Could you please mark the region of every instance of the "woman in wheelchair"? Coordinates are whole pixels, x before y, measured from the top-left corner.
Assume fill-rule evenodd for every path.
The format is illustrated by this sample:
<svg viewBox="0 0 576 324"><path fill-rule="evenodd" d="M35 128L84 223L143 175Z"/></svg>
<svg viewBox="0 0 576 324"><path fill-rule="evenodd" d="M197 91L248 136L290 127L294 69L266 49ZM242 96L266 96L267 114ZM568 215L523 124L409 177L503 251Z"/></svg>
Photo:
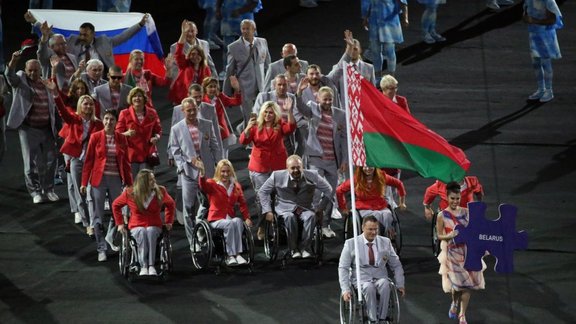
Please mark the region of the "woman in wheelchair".
<svg viewBox="0 0 576 324"><path fill-rule="evenodd" d="M362 234L346 240L340 256L338 269L341 298L349 303L355 293L351 290L360 285L369 323L381 323L386 321L397 320L389 318L394 315L388 313L391 292L390 287L396 287L401 296L405 295L403 267L398 256L395 252L389 239L378 235L378 221L373 215L368 215L363 219L362 228ZM360 278L356 277L355 260L355 244L358 244L358 256L360 271ZM387 266L394 272L395 285L391 285L388 278Z"/></svg>
<svg viewBox="0 0 576 324"><path fill-rule="evenodd" d="M357 167L354 171L356 207L359 211L360 218L369 214L375 216L386 231L386 235L393 238L392 228L393 217L392 213L388 208L388 204L385 195L387 185L397 188L399 195L399 207L401 211L407 208L405 202L406 191L402 182L394 177L387 175L384 171L366 166L364 167ZM351 191L350 180L347 180L337 187L336 194L342 215L347 218L350 213L346 201L345 194Z"/></svg>
<svg viewBox="0 0 576 324"><path fill-rule="evenodd" d="M128 228L135 240L138 248L138 256L141 269L138 275L158 275L154 266L155 262L157 240L162 230L163 222L160 213L164 207L165 217L164 222L167 230L171 230L175 211L175 202L168 193L165 187L157 185L153 171L147 169L143 169L139 171L132 187L127 187L118 198L113 201L113 215L119 231L125 230L122 208L127 205L131 213L128 223Z"/></svg>
<svg viewBox="0 0 576 324"><path fill-rule="evenodd" d="M252 226L248 207L246 203L241 185L237 182L235 172L232 164L229 160L225 159L220 160L217 164L213 179L206 179L204 172L204 166L201 160L196 159L195 164L199 170L200 176L199 184L201 189L208 197L210 204L208 212L208 221L211 227L216 228L223 229L227 256L225 261L227 265L243 265L249 262L240 254L243 252L242 239L242 234L244 229L243 220L249 228ZM243 218L235 217L235 205L238 204Z"/></svg>

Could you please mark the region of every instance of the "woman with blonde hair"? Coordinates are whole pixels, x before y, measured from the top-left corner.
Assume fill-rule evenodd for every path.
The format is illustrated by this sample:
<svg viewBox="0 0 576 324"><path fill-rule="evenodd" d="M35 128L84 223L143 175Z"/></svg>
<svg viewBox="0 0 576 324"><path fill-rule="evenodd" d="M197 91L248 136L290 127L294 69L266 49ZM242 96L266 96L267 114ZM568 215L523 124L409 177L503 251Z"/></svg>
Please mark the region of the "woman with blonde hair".
<svg viewBox="0 0 576 324"><path fill-rule="evenodd" d="M204 175L204 165L198 158L195 162L196 167L200 170L200 179L199 184L201 189L208 197L210 204L208 215L208 221L211 227L223 229L226 245L226 251L227 255L226 262L227 265L242 265L249 262L240 254L243 252L242 241L242 234L244 230L243 221L249 226L252 226L248 207L245 200L241 185L237 180L232 163L226 159L220 160L217 164L214 178L208 180ZM235 207L238 204L243 217L235 217Z"/></svg>
<svg viewBox="0 0 576 324"><path fill-rule="evenodd" d="M201 46L197 45L191 46L187 54L184 53L184 46L186 42L186 36L191 28L193 28L192 22L184 20L181 27L181 35L177 43L174 57L178 67L179 72L170 90L169 98L173 103L178 103L188 96L188 89L191 84L201 84L205 78L211 76L211 71L207 63L206 54Z"/></svg>
<svg viewBox="0 0 576 324"><path fill-rule="evenodd" d="M162 231L163 222L167 230L171 230L175 211L175 202L169 194L164 186L159 186L156 182L153 171L147 169L143 169L139 171L133 186L125 189L119 197L114 200L112 208L115 222L118 227L118 231L126 230L122 210L123 206L128 206L130 213L128 224L128 228L136 241L138 249L138 256L141 269L139 275L157 275L155 265L157 239ZM164 208L165 215L164 223L161 216L161 212Z"/></svg>
<svg viewBox="0 0 576 324"><path fill-rule="evenodd" d="M66 137L60 150L65 156L69 164L69 170L73 186L73 194L80 220L87 229L87 234L93 236L93 230L90 224L86 196L81 194L80 190L83 165L88 142L91 134L104 128L103 123L95 116L95 100L89 95L81 95L78 100L75 113L70 112L72 108L66 107L57 89L56 83L51 79L45 83L55 96L55 102L59 113L67 127Z"/></svg>
<svg viewBox="0 0 576 324"><path fill-rule="evenodd" d="M288 115L287 121L283 120L280 108L276 102L271 101L267 101L262 104L258 117L253 113L245 129L241 134L239 141L244 145L252 144L253 146L251 155L248 166L250 178L255 191L257 192L273 171L285 169L286 165L287 154L284 142L284 137L293 133L296 128L296 123L293 115L292 106L287 104L284 108ZM259 227L258 234L258 239L263 238L263 230Z"/></svg>

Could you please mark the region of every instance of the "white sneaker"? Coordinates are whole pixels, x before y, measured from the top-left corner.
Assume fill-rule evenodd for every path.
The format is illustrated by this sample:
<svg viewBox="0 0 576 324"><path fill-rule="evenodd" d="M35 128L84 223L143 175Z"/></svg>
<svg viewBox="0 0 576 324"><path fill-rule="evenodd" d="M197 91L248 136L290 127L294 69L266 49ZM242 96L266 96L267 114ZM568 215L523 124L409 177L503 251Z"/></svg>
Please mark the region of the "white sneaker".
<svg viewBox="0 0 576 324"><path fill-rule="evenodd" d="M336 235L334 231L328 226L322 228L322 235L327 238L334 238Z"/></svg>
<svg viewBox="0 0 576 324"><path fill-rule="evenodd" d="M139 273L140 276L147 276L149 274L148 269L148 267L142 267Z"/></svg>
<svg viewBox="0 0 576 324"><path fill-rule="evenodd" d="M45 194L50 202L55 202L59 200L59 198L57 194L53 191L50 191Z"/></svg>
<svg viewBox="0 0 576 324"><path fill-rule="evenodd" d="M546 91L545 89L539 101L543 103L551 101L554 98L553 93L551 89L547 89Z"/></svg>
<svg viewBox="0 0 576 324"><path fill-rule="evenodd" d="M230 266L237 265L238 263L235 257L233 256L228 256L226 260L226 265Z"/></svg>
<svg viewBox="0 0 576 324"><path fill-rule="evenodd" d="M156 270L154 266L149 266L148 269L148 275L153 276L157 276L157 274Z"/></svg>
<svg viewBox="0 0 576 324"><path fill-rule="evenodd" d="M486 4L486 7L493 10L499 10L500 8L496 0L488 0Z"/></svg>
<svg viewBox="0 0 576 324"><path fill-rule="evenodd" d="M315 0L300 0L299 6L306 8L314 8L318 6L318 5Z"/></svg>
<svg viewBox="0 0 576 324"><path fill-rule="evenodd" d="M106 252L102 251L100 252L98 252L98 260L99 262L103 262L107 261L107 257Z"/></svg>
<svg viewBox="0 0 576 324"><path fill-rule="evenodd" d="M236 260L238 265L243 265L248 263L249 262L240 255L238 255L237 257L236 255Z"/></svg>
<svg viewBox="0 0 576 324"><path fill-rule="evenodd" d="M542 89L538 89L538 90L531 94L528 98L528 100L538 100L543 96L544 92L544 90Z"/></svg>
<svg viewBox="0 0 576 324"><path fill-rule="evenodd" d="M302 254L297 250L293 250L291 253L291 255L293 259L297 259L302 258Z"/></svg>
<svg viewBox="0 0 576 324"><path fill-rule="evenodd" d="M104 206L104 210L106 211L110 211L110 202L108 198L105 198Z"/></svg>
<svg viewBox="0 0 576 324"><path fill-rule="evenodd" d="M121 249L116 245L115 245L113 241L113 237L111 236L106 236L105 238L106 242L110 245L111 249L115 252L117 252Z"/></svg>
<svg viewBox="0 0 576 324"><path fill-rule="evenodd" d="M40 195L35 195L33 198L33 203L35 204L39 204L43 202L42 196Z"/></svg>
<svg viewBox="0 0 576 324"><path fill-rule="evenodd" d="M76 224L78 224L82 223L82 217L80 213L79 212L75 212L74 215L74 219Z"/></svg>
<svg viewBox="0 0 576 324"><path fill-rule="evenodd" d="M333 219L342 219L342 215L341 214L337 208L333 208L332 214L331 217Z"/></svg>
<svg viewBox="0 0 576 324"><path fill-rule="evenodd" d="M312 254L306 250L305 249L302 253L302 258L306 259L308 258L312 258Z"/></svg>
<svg viewBox="0 0 576 324"><path fill-rule="evenodd" d="M428 33L424 35L423 41L427 44L432 44L436 42L436 40Z"/></svg>

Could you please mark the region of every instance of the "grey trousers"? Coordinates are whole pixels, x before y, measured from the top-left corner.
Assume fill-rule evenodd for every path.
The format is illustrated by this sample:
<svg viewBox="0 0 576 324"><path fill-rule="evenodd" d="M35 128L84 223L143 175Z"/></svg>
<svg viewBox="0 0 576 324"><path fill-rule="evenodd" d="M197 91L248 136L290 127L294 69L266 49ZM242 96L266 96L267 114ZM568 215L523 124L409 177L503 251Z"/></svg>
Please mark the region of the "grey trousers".
<svg viewBox="0 0 576 324"><path fill-rule="evenodd" d="M393 220L392 213L387 207L386 209L380 210L359 210L359 213L362 218L366 216L367 215L371 215L375 216L378 220L385 228L387 230L391 229Z"/></svg>
<svg viewBox="0 0 576 324"><path fill-rule="evenodd" d="M71 213L75 213L78 212L78 206L74 192L75 185L72 179L71 173L67 171L66 176L66 180L68 195L71 212ZM66 164L67 164L69 160L70 162L71 156L64 154L64 160Z"/></svg>
<svg viewBox="0 0 576 324"><path fill-rule="evenodd" d="M308 168L311 170L316 170L320 176L324 177L330 185L335 195L337 184L338 186L338 167L335 160L324 160L319 157L309 157L308 162ZM323 212L323 219L322 226L325 227L329 225L331 221L332 209L334 205L335 197L330 197L330 201ZM313 205L317 208L319 203L322 198L322 193L317 189L314 194Z"/></svg>
<svg viewBox="0 0 576 324"><path fill-rule="evenodd" d="M298 242L298 217L291 213L283 214L280 215L284 220L285 225L287 230L289 250L293 250L298 249L302 251L306 250L310 252L311 239L312 239L314 228L315 215L313 211L306 210L299 216L303 223L303 227L301 236L301 240L302 241Z"/></svg>
<svg viewBox="0 0 576 324"><path fill-rule="evenodd" d="M102 179L98 187L90 186L88 192L88 207L90 218L90 225L95 228L95 236L97 247L97 251L107 251L106 236L111 241L116 233L116 229L113 217L111 217L106 223L104 208L106 193L107 193L110 200L110 205L122 192L122 183L120 177L116 176L103 175ZM103 228L107 224L107 231L104 237Z"/></svg>
<svg viewBox="0 0 576 324"><path fill-rule="evenodd" d="M272 172L262 173L251 171L249 171L249 177L253 186L254 191L257 193L261 187L264 183L270 176ZM258 196L256 193L256 201L258 212L259 218L256 227L260 227L261 222L263 221L264 217L261 212L261 208Z"/></svg>
<svg viewBox="0 0 576 324"><path fill-rule="evenodd" d="M231 256L235 256L243 252L242 245L242 234L244 229L243 224L243 219L239 217L229 218L226 219L218 220L210 223L210 226L214 228L219 228L224 230L224 235L226 244L226 248L227 254Z"/></svg>
<svg viewBox="0 0 576 324"><path fill-rule="evenodd" d="M160 227L152 226L146 227L136 227L131 229L130 231L136 242L138 251L138 257L141 267L145 267L154 266L155 262L157 240L161 232L162 231Z"/></svg>
<svg viewBox="0 0 576 324"><path fill-rule="evenodd" d="M193 232L195 221L194 208L198 191L198 181L185 175L182 171L179 175L179 179L182 187L182 195L183 209L184 223L186 235L188 239L191 251L193 251Z"/></svg>
<svg viewBox="0 0 576 324"><path fill-rule="evenodd" d="M81 194L80 191L82 176L83 161L74 157L70 157L70 173L69 173L72 184L72 190L73 198L68 197L76 203L76 211L80 213L82 220L83 226L85 227L89 226L90 222L90 216L88 211L88 207L86 199L86 196Z"/></svg>
<svg viewBox="0 0 576 324"><path fill-rule="evenodd" d="M32 197L52 191L54 187L54 179L56 163L56 143L54 137L50 128L39 129L30 127L23 124L18 130L20 141L23 160L25 180L26 186L28 191Z"/></svg>
<svg viewBox="0 0 576 324"><path fill-rule="evenodd" d="M377 321L386 319L387 315L389 300L390 290L390 286L387 278L382 278L384 279L379 279L374 282L361 282L361 289L363 294L368 312L368 317L370 321ZM381 296L378 301L377 295Z"/></svg>

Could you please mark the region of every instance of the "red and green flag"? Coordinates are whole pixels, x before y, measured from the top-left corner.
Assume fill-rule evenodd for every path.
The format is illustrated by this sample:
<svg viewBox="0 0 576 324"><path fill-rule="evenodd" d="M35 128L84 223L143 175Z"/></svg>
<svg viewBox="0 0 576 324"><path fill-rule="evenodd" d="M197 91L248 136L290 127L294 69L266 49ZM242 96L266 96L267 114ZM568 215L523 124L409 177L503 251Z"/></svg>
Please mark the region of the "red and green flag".
<svg viewBox="0 0 576 324"><path fill-rule="evenodd" d="M461 180L470 166L470 162L462 150L449 144L445 139L428 128L380 92L349 65L346 72L350 122L352 163L359 166L367 165L376 167L397 168L414 171L426 178L434 178L446 183Z"/></svg>

